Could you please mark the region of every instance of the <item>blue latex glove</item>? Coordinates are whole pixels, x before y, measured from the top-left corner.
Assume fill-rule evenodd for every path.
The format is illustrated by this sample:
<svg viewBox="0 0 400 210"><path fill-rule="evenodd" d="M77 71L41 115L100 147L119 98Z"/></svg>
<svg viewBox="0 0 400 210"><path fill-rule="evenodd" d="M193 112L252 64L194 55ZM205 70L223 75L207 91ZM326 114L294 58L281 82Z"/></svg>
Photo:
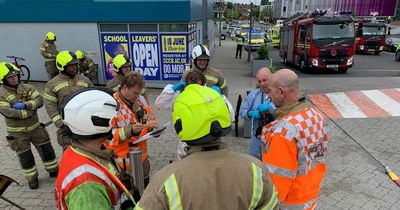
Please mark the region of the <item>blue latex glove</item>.
<svg viewBox="0 0 400 210"><path fill-rule="evenodd" d="M12 108L13 106L13 108L18 110L22 110L26 108L26 105L25 104L21 102L16 102L18 103L13 104Z"/></svg>
<svg viewBox="0 0 400 210"><path fill-rule="evenodd" d="M177 91L181 91L185 88L186 84L187 83L182 81L172 86L172 89L176 92Z"/></svg>
<svg viewBox="0 0 400 210"><path fill-rule="evenodd" d="M253 110L249 112L249 117L255 119L259 119L260 117L260 112L257 110Z"/></svg>
<svg viewBox="0 0 400 210"><path fill-rule="evenodd" d="M256 108L261 112L264 112L269 110L269 104L265 103L263 103L261 104Z"/></svg>
<svg viewBox="0 0 400 210"><path fill-rule="evenodd" d="M209 87L217 92L221 95L222 95L222 93L219 87L214 85L214 86Z"/></svg>

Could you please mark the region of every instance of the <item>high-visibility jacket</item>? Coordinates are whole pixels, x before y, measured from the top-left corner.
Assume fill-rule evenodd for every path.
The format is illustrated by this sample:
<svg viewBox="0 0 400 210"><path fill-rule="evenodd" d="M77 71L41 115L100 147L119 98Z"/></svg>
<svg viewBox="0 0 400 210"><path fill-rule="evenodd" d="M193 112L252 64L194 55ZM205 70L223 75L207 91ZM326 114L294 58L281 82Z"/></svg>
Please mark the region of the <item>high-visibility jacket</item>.
<svg viewBox="0 0 400 210"><path fill-rule="evenodd" d="M35 88L34 86L27 84L23 84L19 83L16 89L9 86L5 85L0 86L0 113L5 117L5 121L7 128L8 133L27 132L32 131L40 126L38 116L36 110L43 106L43 99L40 94ZM26 109L19 110L12 108L13 105L18 102L22 102L26 105Z"/></svg>
<svg viewBox="0 0 400 210"><path fill-rule="evenodd" d="M123 99L119 91L114 93L114 97L120 104L120 109L117 114L112 120L113 130L112 128L113 135L113 139L104 143L107 148L114 150L114 153L118 156L117 161L121 168L130 168L129 163L127 156L130 147L134 148L138 148L142 150L142 160L148 159L147 141L143 141L136 144L135 141L140 137L148 133L148 128L147 124L152 123L156 123L156 118L152 115L152 111L147 101L143 96L139 96L139 102L141 105L141 107L146 113L142 120L140 122L135 113L130 107L133 106ZM135 123L140 123L145 124L144 128L139 135L133 135L131 125Z"/></svg>
<svg viewBox="0 0 400 210"><path fill-rule="evenodd" d="M327 150L327 142L328 138L326 125L321 114L314 109L306 105L305 101L301 101L277 108L278 119L264 127L262 140L266 151L264 155L263 161L267 168L278 192L278 196L284 205L284 209L314 209L316 205L316 200L318 196L322 180L326 172L327 167L325 162L325 158ZM279 117L282 109L286 109L286 115Z"/></svg>
<svg viewBox="0 0 400 210"><path fill-rule="evenodd" d="M166 166L157 172L153 177L135 208L137 210L153 210L174 209L178 210L189 209L206 209L227 210L240 209L259 210L264 209L266 210L279 209L279 205L276 191L269 177L266 169L260 161L248 155L236 153L225 148L222 144L217 141L204 145L189 146L188 155L182 159Z"/></svg>
<svg viewBox="0 0 400 210"><path fill-rule="evenodd" d="M192 70L187 71L186 70L182 76L182 81L186 81L187 74L188 72L196 69L202 71L206 79L206 86L209 87L214 86L218 86L220 89L223 95L226 95L224 96L228 97L228 86L226 80L222 74L219 70L208 66L205 70L201 70L194 66Z"/></svg>
<svg viewBox="0 0 400 210"><path fill-rule="evenodd" d="M244 37L240 36L236 38L236 41L237 45L243 45L244 43Z"/></svg>
<svg viewBox="0 0 400 210"><path fill-rule="evenodd" d="M93 85L90 80L86 77L82 75L78 74L71 78L70 76L60 73L55 77L50 80L46 83L43 97L45 101L45 107L48 114L55 126L59 128L63 125L62 118L59 111L58 107L64 98L73 93L84 88L93 87Z"/></svg>
<svg viewBox="0 0 400 210"><path fill-rule="evenodd" d="M116 175L116 168L112 165L111 160L107 160L103 157L96 154L91 154L84 150L74 147L69 147L64 153L60 163L60 167L56 182L55 195L57 204L57 208L65 210L71 208L78 209L111 209L112 207L120 204L121 193L125 193L129 199L133 200L131 195Z"/></svg>

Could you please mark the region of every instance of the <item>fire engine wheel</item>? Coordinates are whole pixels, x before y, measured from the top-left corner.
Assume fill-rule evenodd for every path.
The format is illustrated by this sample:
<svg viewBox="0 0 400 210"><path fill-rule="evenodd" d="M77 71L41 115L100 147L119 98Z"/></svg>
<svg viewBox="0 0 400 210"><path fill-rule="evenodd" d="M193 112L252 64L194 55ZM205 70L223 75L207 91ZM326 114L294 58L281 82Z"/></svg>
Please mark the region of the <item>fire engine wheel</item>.
<svg viewBox="0 0 400 210"><path fill-rule="evenodd" d="M288 64L287 60L287 56L285 52L283 59L283 62L286 66Z"/></svg>
<svg viewBox="0 0 400 210"><path fill-rule="evenodd" d="M396 61L400 61L400 51L398 51L397 53L396 51L395 58Z"/></svg>
<svg viewBox="0 0 400 210"><path fill-rule="evenodd" d="M348 69L349 68L340 68L338 69L339 73L346 73Z"/></svg>

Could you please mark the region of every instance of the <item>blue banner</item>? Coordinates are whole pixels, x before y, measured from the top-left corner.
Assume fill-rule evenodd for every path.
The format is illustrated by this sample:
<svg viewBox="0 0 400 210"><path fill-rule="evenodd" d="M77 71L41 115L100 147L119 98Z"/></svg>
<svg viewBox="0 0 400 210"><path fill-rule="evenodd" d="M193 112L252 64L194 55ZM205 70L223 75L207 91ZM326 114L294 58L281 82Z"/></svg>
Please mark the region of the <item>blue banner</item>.
<svg viewBox="0 0 400 210"><path fill-rule="evenodd" d="M105 76L106 80L109 80L116 76L115 75L115 74L112 61L114 57L118 54L124 54L129 57L128 50L128 34L112 33L103 33L102 35L101 33L102 47L104 57L105 71Z"/></svg>
<svg viewBox="0 0 400 210"><path fill-rule="evenodd" d="M133 65L131 69L138 72L144 76L145 80L160 80L160 69L159 50L158 33L145 33L147 34L139 33L130 33L130 37L131 45L130 43L131 54L131 58Z"/></svg>
<svg viewBox="0 0 400 210"><path fill-rule="evenodd" d="M160 34L161 42L161 54L162 76L162 80L180 80L185 69L185 64L189 63L188 50L188 34Z"/></svg>

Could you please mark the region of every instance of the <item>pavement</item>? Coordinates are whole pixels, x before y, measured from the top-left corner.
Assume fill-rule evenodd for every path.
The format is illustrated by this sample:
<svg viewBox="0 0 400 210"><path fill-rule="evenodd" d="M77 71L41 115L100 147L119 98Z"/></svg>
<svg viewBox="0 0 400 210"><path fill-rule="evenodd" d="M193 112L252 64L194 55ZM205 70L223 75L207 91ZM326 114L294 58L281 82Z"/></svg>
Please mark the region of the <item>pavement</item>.
<svg viewBox="0 0 400 210"><path fill-rule="evenodd" d="M377 159L400 175L400 147L397 138L400 134L398 127L400 117L390 117L368 118L357 119L351 118L327 119L329 127L329 140L327 161L328 165L328 171L321 188L317 209L400 209L400 187L395 185L385 173L383 168ZM21 184L18 186L14 184L2 195L27 209L55 209L54 192L54 179L49 177L45 170L37 152L33 149L39 172L40 187L36 190L30 190L25 179L21 173L16 154L10 150L5 139L6 133L4 119L0 118L0 159L0 173L12 177ZM216 46L212 56L211 66L220 69L227 79L229 88L229 99L235 107L239 93L244 96L246 90L253 89L256 85L256 80L250 76L250 65L247 61L247 52L243 52L242 59L234 59L235 43L229 40L224 40L221 47ZM178 139L171 125L160 138L149 141L149 150L152 174L172 161L176 161L176 147ZM223 139L231 150L247 154L249 146L249 138L235 137L234 131ZM56 129L53 124L47 127L58 159L62 156L62 150L56 141ZM170 121L171 110L158 110L154 110L160 124ZM161 91L160 89L147 89L150 104L154 104L155 99ZM47 122L49 119L43 107L38 112L41 122ZM0 200L0 209L17 209L6 202ZM42 94L44 87L44 83L32 83ZM243 127L241 119L238 126ZM304 81L300 81L303 88ZM366 152L370 152L374 157Z"/></svg>

